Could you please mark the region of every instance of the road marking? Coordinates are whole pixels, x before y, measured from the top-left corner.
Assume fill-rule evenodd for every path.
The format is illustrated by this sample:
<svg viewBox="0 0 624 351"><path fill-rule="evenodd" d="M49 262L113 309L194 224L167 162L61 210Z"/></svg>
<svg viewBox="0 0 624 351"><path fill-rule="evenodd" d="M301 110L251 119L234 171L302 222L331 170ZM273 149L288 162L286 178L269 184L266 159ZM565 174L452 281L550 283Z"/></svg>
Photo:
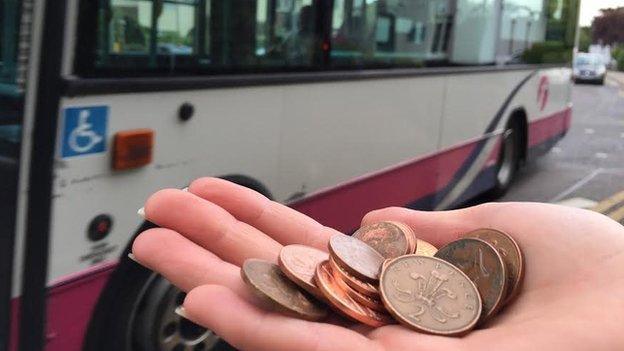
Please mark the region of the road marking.
<svg viewBox="0 0 624 351"><path fill-rule="evenodd" d="M624 205L617 209L607 214L607 216L608 216L617 222L622 222L620 221L624 220Z"/></svg>
<svg viewBox="0 0 624 351"><path fill-rule="evenodd" d="M623 131L620 135L621 138L624 138L624 133Z"/></svg>
<svg viewBox="0 0 624 351"><path fill-rule="evenodd" d="M562 149L559 147L554 147L550 150L554 153L561 153ZM622 137L624 138L624 132Z"/></svg>
<svg viewBox="0 0 624 351"><path fill-rule="evenodd" d="M585 131L584 129L585 134L594 134L595 132L595 130L591 128L585 128Z"/></svg>
<svg viewBox="0 0 624 351"><path fill-rule="evenodd" d="M599 152L595 154L595 157L601 159L606 159L608 156L608 154L601 152Z"/></svg>
<svg viewBox="0 0 624 351"><path fill-rule="evenodd" d="M548 202L553 203L558 202L562 200L572 193L580 188L586 184L603 171L603 168L598 168L583 178L573 185L557 195Z"/></svg>
<svg viewBox="0 0 624 351"><path fill-rule="evenodd" d="M622 97L624 97L624 91L620 90L619 92L619 96Z"/></svg>
<svg viewBox="0 0 624 351"><path fill-rule="evenodd" d="M597 202L593 200L585 198L579 197L574 197L576 198L571 198L560 201L556 204L571 207L586 209L591 209L597 205Z"/></svg>
<svg viewBox="0 0 624 351"><path fill-rule="evenodd" d="M616 205L622 202L624 202L624 190L621 191L607 198L602 200L592 208L592 210L601 213L605 213L610 209Z"/></svg>
<svg viewBox="0 0 624 351"><path fill-rule="evenodd" d="M612 87L619 87L619 84L617 82L610 79L607 79L607 84Z"/></svg>

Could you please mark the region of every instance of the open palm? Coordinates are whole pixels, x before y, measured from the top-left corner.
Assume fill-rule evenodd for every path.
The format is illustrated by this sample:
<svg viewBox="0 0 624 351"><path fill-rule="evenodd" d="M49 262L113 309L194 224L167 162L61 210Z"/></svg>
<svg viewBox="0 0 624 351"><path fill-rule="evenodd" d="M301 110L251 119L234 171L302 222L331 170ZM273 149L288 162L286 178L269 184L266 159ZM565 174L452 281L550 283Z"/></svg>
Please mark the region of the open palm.
<svg viewBox="0 0 624 351"><path fill-rule="evenodd" d="M624 227L597 213L552 205L531 203L486 204L461 210L441 212L424 212L392 207L372 212L363 218L363 224L386 220L401 221L411 226L420 238L440 246L469 231L480 228L495 228L509 233L517 240L525 255L525 278L520 295L483 328L460 338L426 335L395 325L373 329L357 324L309 322L288 317L258 307L257 302L240 278L240 266L248 258L260 258L276 263L281 246L298 243L326 250L328 238L337 232L292 209L268 199L256 192L221 179L203 178L192 183L188 192L172 189L162 190L151 196L145 206L145 218L163 227L148 230L138 236L133 245L133 254L140 263L160 273L188 294L184 303L185 313L191 320L212 330L238 349L283 351L358 350L528 350L609 350L624 349Z"/></svg>

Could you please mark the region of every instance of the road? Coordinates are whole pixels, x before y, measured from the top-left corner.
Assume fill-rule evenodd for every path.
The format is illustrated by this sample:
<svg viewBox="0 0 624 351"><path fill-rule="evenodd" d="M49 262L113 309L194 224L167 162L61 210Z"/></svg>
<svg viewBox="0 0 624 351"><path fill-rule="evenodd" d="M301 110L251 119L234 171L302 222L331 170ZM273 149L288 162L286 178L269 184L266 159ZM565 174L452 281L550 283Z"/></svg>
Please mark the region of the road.
<svg viewBox="0 0 624 351"><path fill-rule="evenodd" d="M577 207L593 209L607 214L624 225L624 73L609 72L606 84L602 86L596 85L575 85L572 99L574 104L572 125L568 135L545 156L529 164L521 170L514 186L500 201L533 201L559 203Z"/></svg>

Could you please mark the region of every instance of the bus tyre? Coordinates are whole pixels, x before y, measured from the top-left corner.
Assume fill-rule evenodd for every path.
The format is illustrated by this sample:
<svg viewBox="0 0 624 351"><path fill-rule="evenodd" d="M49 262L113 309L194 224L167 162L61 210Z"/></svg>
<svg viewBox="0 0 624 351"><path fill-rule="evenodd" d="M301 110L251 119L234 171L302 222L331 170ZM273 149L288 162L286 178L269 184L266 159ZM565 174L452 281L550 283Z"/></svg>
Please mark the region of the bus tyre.
<svg viewBox="0 0 624 351"><path fill-rule="evenodd" d="M133 333L133 342L142 350L182 351L211 350L232 350L212 332L178 315L174 312L177 307L182 305L186 294L174 286L161 276L152 272L145 294L137 307L134 318Z"/></svg>
<svg viewBox="0 0 624 351"><path fill-rule="evenodd" d="M91 322L83 350L108 351L112 350L129 351L228 351L235 350L210 331L181 317L174 312L176 307L182 304L185 294L159 275L128 259L123 259L118 270L111 279L111 288L105 291Z"/></svg>
<svg viewBox="0 0 624 351"><path fill-rule="evenodd" d="M518 124L513 121L506 128L502 136L501 146L496 167L495 185L491 192L491 196L498 197L503 196L509 189L515 177L519 167L520 155L520 134Z"/></svg>

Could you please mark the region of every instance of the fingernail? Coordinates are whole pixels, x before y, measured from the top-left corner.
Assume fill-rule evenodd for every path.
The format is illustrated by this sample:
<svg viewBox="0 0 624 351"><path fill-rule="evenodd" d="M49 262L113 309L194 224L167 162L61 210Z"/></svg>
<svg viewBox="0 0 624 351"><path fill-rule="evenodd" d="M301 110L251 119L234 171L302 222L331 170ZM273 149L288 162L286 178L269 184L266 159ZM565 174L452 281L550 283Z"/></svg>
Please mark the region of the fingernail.
<svg viewBox="0 0 624 351"><path fill-rule="evenodd" d="M140 264L137 260L135 256L134 257L133 253L129 253L128 256L128 258L135 262Z"/></svg>
<svg viewBox="0 0 624 351"><path fill-rule="evenodd" d="M141 207L137 212L137 213L141 218L145 219L145 212L144 207Z"/></svg>
<svg viewBox="0 0 624 351"><path fill-rule="evenodd" d="M189 187L184 187L186 188L181 189L182 191L187 192L189 191Z"/></svg>
<svg viewBox="0 0 624 351"><path fill-rule="evenodd" d="M180 306L177 306L174 312L180 316L184 318L188 319L188 318L185 311L184 307Z"/></svg>

